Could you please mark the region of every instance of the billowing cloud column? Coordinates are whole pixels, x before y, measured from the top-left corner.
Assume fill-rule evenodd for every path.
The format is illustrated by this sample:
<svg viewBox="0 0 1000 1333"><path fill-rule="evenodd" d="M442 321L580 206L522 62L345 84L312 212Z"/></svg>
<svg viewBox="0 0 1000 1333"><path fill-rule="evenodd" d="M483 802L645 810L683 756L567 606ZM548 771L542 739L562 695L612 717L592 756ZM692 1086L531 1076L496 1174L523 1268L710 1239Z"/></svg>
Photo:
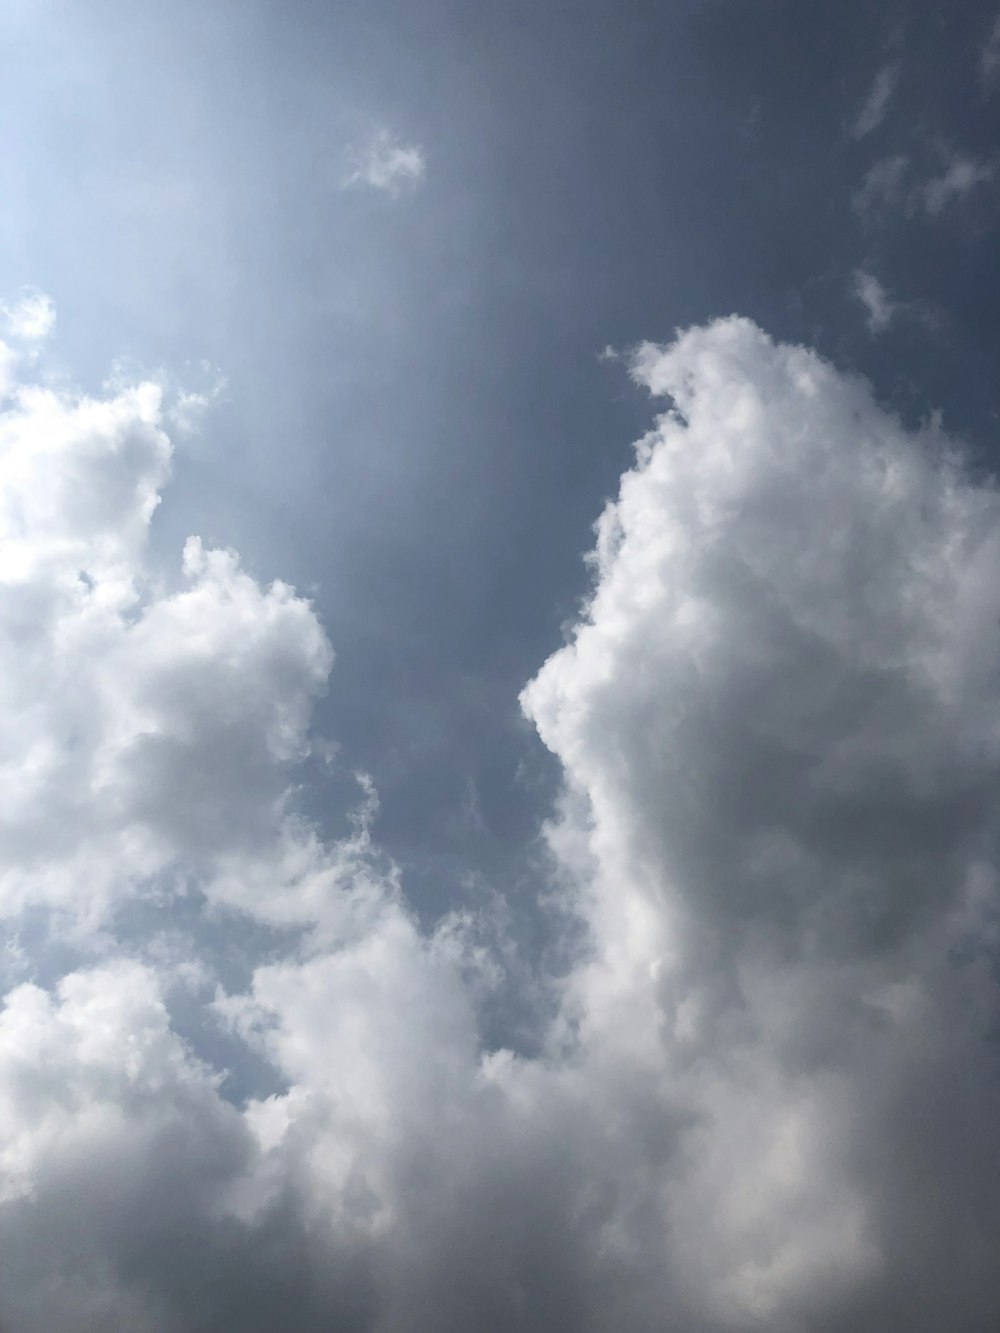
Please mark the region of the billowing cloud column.
<svg viewBox="0 0 1000 1333"><path fill-rule="evenodd" d="M568 814L551 836L585 871L594 952L569 987L587 1052L626 1051L694 1121L661 1184L666 1243L678 1280L723 1327L875 1327L880 1309L894 1326L928 1327L967 1307L971 1328L998 1299L989 1248L998 1236L997 1153L989 1126L997 1111L996 866L1000 762L1000 501L993 486L971 480L937 428L912 435L874 403L870 389L799 347L776 346L750 322L731 318L635 353L634 377L670 402L598 524L594 591L584 620L524 693L524 705L566 770Z"/></svg>

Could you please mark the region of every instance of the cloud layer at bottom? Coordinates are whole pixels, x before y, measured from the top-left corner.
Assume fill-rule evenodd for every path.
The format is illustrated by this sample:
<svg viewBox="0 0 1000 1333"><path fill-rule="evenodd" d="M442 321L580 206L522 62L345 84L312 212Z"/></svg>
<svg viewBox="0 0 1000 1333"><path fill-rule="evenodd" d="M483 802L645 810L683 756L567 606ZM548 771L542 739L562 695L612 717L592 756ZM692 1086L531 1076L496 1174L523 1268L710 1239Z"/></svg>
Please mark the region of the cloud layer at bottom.
<svg viewBox="0 0 1000 1333"><path fill-rule="evenodd" d="M524 690L522 706L564 768L563 797L545 829L552 895L575 949L569 970L535 979L550 996L529 1056L484 1047L482 1013L521 967L495 913L456 912L425 934L371 832L375 793L363 790L348 836L331 843L295 809L312 701L326 685L333 653L310 605L284 584L258 585L231 554L189 542L177 586L148 571L144 539L172 458L155 384L94 400L11 382L1 424L3 789L0 897L8 930L0 1034L0 1323L9 1333L491 1330L984 1330L1000 1305L997 812L1000 765L1000 499L936 430L907 434L865 386L802 348L776 345L750 322L730 318L635 353L633 375L667 403L597 525L592 594L571 636ZM236 1100L223 1065L253 1060L276 1091Z"/></svg>

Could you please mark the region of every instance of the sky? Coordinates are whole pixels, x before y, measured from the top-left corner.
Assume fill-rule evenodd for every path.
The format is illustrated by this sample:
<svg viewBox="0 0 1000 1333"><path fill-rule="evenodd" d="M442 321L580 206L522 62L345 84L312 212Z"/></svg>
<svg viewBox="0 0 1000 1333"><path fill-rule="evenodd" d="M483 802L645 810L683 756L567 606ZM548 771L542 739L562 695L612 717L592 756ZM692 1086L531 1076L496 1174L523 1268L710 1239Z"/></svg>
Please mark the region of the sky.
<svg viewBox="0 0 1000 1333"><path fill-rule="evenodd" d="M561 1329L592 1333L992 1331L1000 1303L1000 816L1000 492L997 488L1000 9L884 0L548 0L544 3L0 0L0 1201L1 1333L450 1333Z"/></svg>

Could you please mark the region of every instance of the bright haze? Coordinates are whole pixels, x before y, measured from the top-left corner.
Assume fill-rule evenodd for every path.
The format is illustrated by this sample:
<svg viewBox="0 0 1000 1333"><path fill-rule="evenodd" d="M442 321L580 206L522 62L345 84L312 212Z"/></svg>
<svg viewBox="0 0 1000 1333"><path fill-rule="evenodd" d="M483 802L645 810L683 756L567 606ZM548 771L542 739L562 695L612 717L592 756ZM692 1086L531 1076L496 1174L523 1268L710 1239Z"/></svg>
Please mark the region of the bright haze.
<svg viewBox="0 0 1000 1333"><path fill-rule="evenodd" d="M1000 1303L1000 509L998 433L1000 12L991 4L796 0L364 0L4 0L0 264L0 1331L29 1333L995 1333Z"/></svg>

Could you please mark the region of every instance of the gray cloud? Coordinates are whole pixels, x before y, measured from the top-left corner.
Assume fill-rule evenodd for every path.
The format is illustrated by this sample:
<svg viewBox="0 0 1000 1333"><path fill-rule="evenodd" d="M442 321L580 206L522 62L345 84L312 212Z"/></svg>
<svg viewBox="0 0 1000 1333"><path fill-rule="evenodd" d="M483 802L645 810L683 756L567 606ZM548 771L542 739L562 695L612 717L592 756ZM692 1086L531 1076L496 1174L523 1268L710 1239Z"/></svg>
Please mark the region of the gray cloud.
<svg viewBox="0 0 1000 1333"><path fill-rule="evenodd" d="M866 136L879 126L884 119L899 78L900 67L898 62L892 62L881 67L877 72L870 91L859 109L851 126L851 132L854 138L859 139Z"/></svg>
<svg viewBox="0 0 1000 1333"><path fill-rule="evenodd" d="M889 211L904 202L903 179L911 162L907 156L899 154L878 161L869 168L858 191L854 195L852 201L855 210L864 221L883 220Z"/></svg>
<svg viewBox="0 0 1000 1333"><path fill-rule="evenodd" d="M996 1298L986 1252L998 1218L967 1190L978 1165L996 1180L987 1127L996 1094L990 1033L998 999L990 960L996 932L995 818L989 801L999 762L993 720L998 616L994 578L1000 515L995 491L968 484L941 438L909 436L874 404L869 389L798 348L775 347L752 325L734 319L683 335L672 348L640 348L635 375L675 404L639 447L639 463L598 525L597 582L587 621L526 692L526 704L590 816L570 821L574 844L590 859L597 958L576 980L583 1012L604 1038L675 1070L671 1081L706 1116L690 1168L674 1178L666 1209L684 1264L724 1326L869 1327L879 1322L931 1328L958 1309L974 1328ZM925 1189L947 1202L952 1240L944 1256ZM967 1091L952 1120L943 1090L957 1079Z"/></svg>
<svg viewBox="0 0 1000 1333"><path fill-rule="evenodd" d="M897 303L890 299L878 278L869 273L859 270L853 275L852 293L864 306L866 313L866 322L870 332L879 333L888 328L899 307Z"/></svg>
<svg viewBox="0 0 1000 1333"><path fill-rule="evenodd" d="M427 932L411 913L400 876L374 841L375 794L367 784L347 835L333 843L298 811L295 786L333 654L311 606L284 584L259 585L232 555L189 542L180 585L151 569L145 536L172 459L153 385L94 400L22 387L4 413L3 697L8 821L0 904L12 938L39 915L77 951L59 978L8 981L0 1022L1 1322L14 1333L337 1328L385 1333L480 1328L695 1331L984 1328L997 1306L996 1022L998 697L1000 498L967 475L953 446L934 429L909 435L860 381L733 318L636 351L633 375L667 403L597 527L591 600L567 641L525 689L522 705L563 767L563 792L546 830L553 894L579 940L566 970L535 979L550 998L528 1057L483 1042L483 1007L517 964L500 913L456 912ZM215 1033L269 1068L273 1088L232 1103L208 1054ZM245 986L221 967L227 916L260 930ZM124 929L129 906L185 901L188 914L161 934Z"/></svg>
<svg viewBox="0 0 1000 1333"><path fill-rule="evenodd" d="M954 154L949 156L944 170L938 175L927 181L920 191L921 202L929 215L937 216L947 207L970 193L975 187L991 182L995 177L995 166L991 163L978 161L968 156Z"/></svg>

